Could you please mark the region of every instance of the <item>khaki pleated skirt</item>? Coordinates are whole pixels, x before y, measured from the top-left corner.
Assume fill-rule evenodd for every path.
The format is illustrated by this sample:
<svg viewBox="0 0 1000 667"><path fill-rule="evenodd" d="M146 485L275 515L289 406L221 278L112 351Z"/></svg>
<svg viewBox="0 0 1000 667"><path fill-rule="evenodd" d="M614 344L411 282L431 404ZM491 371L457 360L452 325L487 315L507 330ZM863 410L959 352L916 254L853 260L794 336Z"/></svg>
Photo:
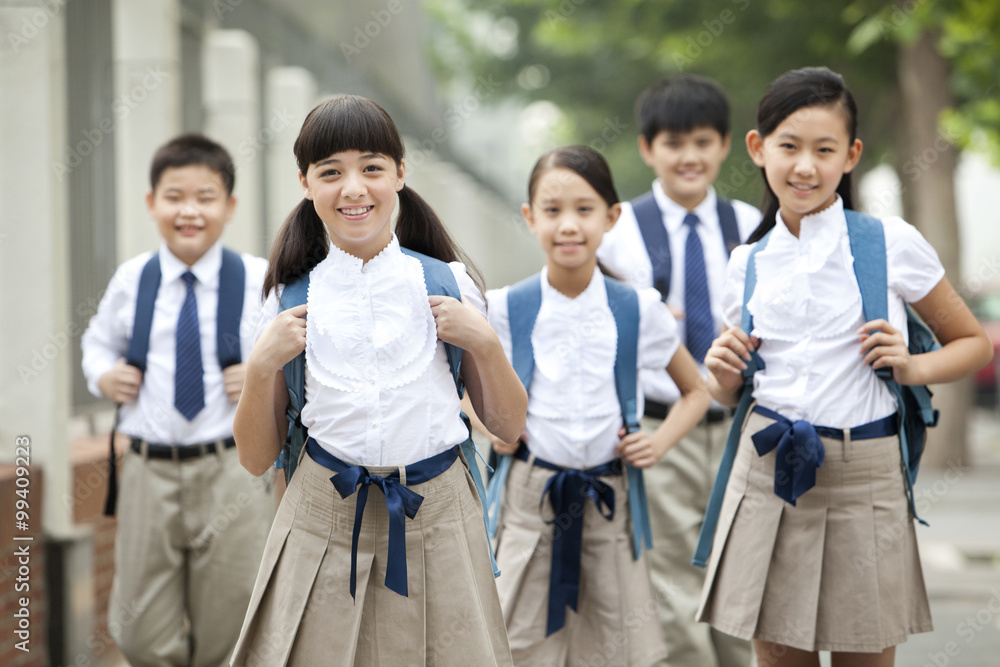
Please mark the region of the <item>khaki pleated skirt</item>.
<svg viewBox="0 0 1000 667"><path fill-rule="evenodd" d="M428 482L408 486L424 498L414 520L406 519L407 598L384 587L388 541L388 513L382 491L370 486L358 548L356 601L349 591L353 531L357 493L343 500L329 479L335 474L305 454L277 511L232 664L264 667L297 666L372 666L377 665L454 667L512 665L494 579L480 501L462 456L446 471ZM367 467L371 474L385 476L396 468Z"/></svg>
<svg viewBox="0 0 1000 667"><path fill-rule="evenodd" d="M908 635L933 630L912 520L908 507L897 437L844 442L824 437L825 461L817 471L816 485L791 505L773 494L775 450L762 457L755 450L750 436L773 422L768 418L752 412L746 422L721 510L698 617L722 632L746 639L759 639L808 651L877 652L906 641Z"/></svg>
<svg viewBox="0 0 1000 667"><path fill-rule="evenodd" d="M507 479L497 540L497 561L502 573L497 583L515 664L519 667L551 667L589 665L645 667L666 656L646 555L634 560L625 476L601 477L615 492L615 514L612 521L605 519L590 500L584 503L580 585L577 610L567 609L565 626L546 638L553 530L551 502L541 503L545 483L555 472L514 459Z"/></svg>

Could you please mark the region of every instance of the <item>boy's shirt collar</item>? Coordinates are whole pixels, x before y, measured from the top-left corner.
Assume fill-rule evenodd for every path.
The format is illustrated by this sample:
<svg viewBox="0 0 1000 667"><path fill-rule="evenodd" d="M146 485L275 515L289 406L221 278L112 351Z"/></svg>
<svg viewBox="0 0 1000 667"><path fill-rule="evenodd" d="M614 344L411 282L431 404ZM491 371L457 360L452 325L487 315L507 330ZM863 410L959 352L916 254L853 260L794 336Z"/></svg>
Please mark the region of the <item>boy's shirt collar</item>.
<svg viewBox="0 0 1000 667"><path fill-rule="evenodd" d="M688 210L673 200L664 192L661 180L657 179L653 182L652 189L654 198L662 213L668 232L673 233L679 232L683 226L683 222ZM717 215L717 196L713 186L708 186L705 198L695 207L694 212L703 224L706 219L710 220Z"/></svg>
<svg viewBox="0 0 1000 667"><path fill-rule="evenodd" d="M195 275L199 284L210 289L217 287L222 258L222 244L220 240L209 248L199 260L190 267L174 255L169 249L165 243L161 244L159 251L162 284L167 284L175 280L179 280L184 273L189 270Z"/></svg>

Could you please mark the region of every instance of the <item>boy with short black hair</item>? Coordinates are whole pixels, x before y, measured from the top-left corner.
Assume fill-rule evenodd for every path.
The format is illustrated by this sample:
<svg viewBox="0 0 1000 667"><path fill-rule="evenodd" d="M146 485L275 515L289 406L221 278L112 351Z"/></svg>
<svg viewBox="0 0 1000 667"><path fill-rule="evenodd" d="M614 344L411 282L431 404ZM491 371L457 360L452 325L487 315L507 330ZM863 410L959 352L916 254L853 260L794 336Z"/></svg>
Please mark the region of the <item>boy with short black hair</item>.
<svg viewBox="0 0 1000 667"><path fill-rule="evenodd" d="M743 202L720 199L712 186L730 149L729 102L716 82L694 74L681 74L649 86L639 97L635 108L640 130L638 145L641 157L657 176L651 191L624 205L617 225L606 234L598 253L601 263L634 287L656 287L678 320L683 340L705 374L704 355L722 328L720 296L730 251L748 238L761 219L757 209ZM745 666L750 663L750 645L694 622L705 572L691 564L702 521L731 422L730 412L715 402L702 422L645 474L654 542L650 553L651 574L659 602L660 616L672 667ZM654 432L680 393L666 373L643 370L639 376L645 399L644 429Z"/></svg>
<svg viewBox="0 0 1000 667"><path fill-rule="evenodd" d="M164 241L159 249L130 259L118 268L82 340L84 371L90 390L120 404L118 429L132 440L124 465L117 511L116 568L109 608L112 635L132 666L216 666L228 663L249 599L273 513L270 480L254 478L240 465L232 436L233 415L243 386L245 359L252 348L249 334L258 316L266 260L225 249L218 240L234 211L234 169L230 155L222 146L200 135L181 135L161 147L152 160L147 207Z"/></svg>

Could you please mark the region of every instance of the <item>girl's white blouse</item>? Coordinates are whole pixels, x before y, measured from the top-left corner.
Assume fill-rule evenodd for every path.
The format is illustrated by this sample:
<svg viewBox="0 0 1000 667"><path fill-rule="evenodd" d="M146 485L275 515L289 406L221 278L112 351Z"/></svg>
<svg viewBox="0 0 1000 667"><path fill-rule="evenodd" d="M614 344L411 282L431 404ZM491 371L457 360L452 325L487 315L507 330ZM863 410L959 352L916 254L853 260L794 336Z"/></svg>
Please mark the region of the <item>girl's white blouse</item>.
<svg viewBox="0 0 1000 667"><path fill-rule="evenodd" d="M528 445L537 456L561 466L580 469L598 465L613 459L622 419L614 381L614 367L617 345L617 329L609 305L603 275L596 269L587 289L575 298L568 298L549 284L545 267L541 273L542 302L531 337L535 363L529 399L526 432ZM666 368L679 346L677 324L655 289L638 289L640 312L638 358L638 368ZM507 301L508 287L487 291L490 322L496 331L509 360L512 356ZM643 405L641 388L637 387L638 415L642 414Z"/></svg>
<svg viewBox="0 0 1000 667"><path fill-rule="evenodd" d="M366 263L331 244L329 255L312 270L307 301L306 404L301 417L310 434L323 448L351 465L404 466L440 453L468 438L468 431L460 416L460 404L443 343L438 340L420 260L404 254L394 235L388 247ZM485 301L460 262L449 264L463 294L485 318ZM254 340L280 311L277 295L272 290L264 304Z"/></svg>
<svg viewBox="0 0 1000 667"><path fill-rule="evenodd" d="M754 318L752 334L762 340L758 351L766 367L754 377L754 395L758 403L794 420L803 419L817 425L845 428L860 425L895 413L896 403L882 380L862 360L858 330L864 323L861 296L854 270L842 200L838 198L834 204L820 212L802 218L798 239L788 231L779 212L777 222L765 249L756 254L757 287L747 306ZM935 251L914 227L896 216L882 220L886 237L889 322L906 337L904 302L920 301L944 277L944 269ZM746 267L751 245L734 249L728 268L722 303L726 327L740 325Z"/></svg>

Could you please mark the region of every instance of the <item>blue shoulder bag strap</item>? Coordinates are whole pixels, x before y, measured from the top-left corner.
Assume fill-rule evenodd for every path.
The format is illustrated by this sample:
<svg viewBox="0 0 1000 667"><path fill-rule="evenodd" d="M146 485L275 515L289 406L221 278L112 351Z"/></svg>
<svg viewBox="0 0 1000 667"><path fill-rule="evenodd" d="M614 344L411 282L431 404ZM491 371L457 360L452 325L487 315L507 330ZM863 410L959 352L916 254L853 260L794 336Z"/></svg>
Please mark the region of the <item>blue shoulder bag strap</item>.
<svg viewBox="0 0 1000 667"><path fill-rule="evenodd" d="M850 210L845 210L849 238L854 264L854 270L861 294L865 322L883 318L888 321L887 270L886 246L883 225L879 219ZM899 413L899 436L901 456L906 472L906 491L912 515L921 523L927 525L926 521L917 516L913 491L919 457L918 452L911 452L911 447L922 447L922 443L910 443L905 425L907 421L907 407L903 388L893 378L892 369L887 367L874 370L876 374L884 381L896 400ZM925 423L937 423L930 402L930 394L926 387L910 387L911 393L915 398L922 413L931 413L932 420L925 419ZM907 305L908 320L913 317Z"/></svg>
<svg viewBox="0 0 1000 667"><path fill-rule="evenodd" d="M651 263L653 274L653 287L657 289L661 296L661 300L666 301L671 285L672 259L668 233L663 221L661 212L655 200L654 193L650 191L632 201L633 211Z"/></svg>
<svg viewBox="0 0 1000 667"><path fill-rule="evenodd" d="M161 271L158 253L154 252L151 258L146 262L141 273L138 287L132 334L126 355L126 362L145 373L146 363L155 302L161 280Z"/></svg>
<svg viewBox="0 0 1000 667"><path fill-rule="evenodd" d="M216 327L217 355L221 369L240 362L241 356L239 331L245 290L245 268L241 256L227 248L223 248L219 280L219 288ZM144 266L140 276L132 332L125 358L127 363L145 373L155 303L162 277L158 252L154 252ZM107 516L114 516L117 497L117 461L113 444L118 422L118 409L111 433L111 441L109 457L109 483L104 512Z"/></svg>
<svg viewBox="0 0 1000 667"><path fill-rule="evenodd" d="M161 280L159 256L155 251L151 258L146 262L140 275L132 333L125 357L126 363L135 367L144 373L146 369L149 341L156 296ZM118 426L121 404L116 409L113 423L109 438L108 485L103 513L107 516L115 516L117 500L117 457L114 446L114 441Z"/></svg>
<svg viewBox="0 0 1000 667"><path fill-rule="evenodd" d="M717 212L727 256L731 255L732 250L741 244L741 240L736 216L734 208L729 201L721 197L717 197Z"/></svg>
<svg viewBox="0 0 1000 667"><path fill-rule="evenodd" d="M223 248L222 261L219 277L219 288L216 325L217 351L220 367L224 369L229 366L241 363L240 326L244 303L245 285L245 266L239 254L227 248Z"/></svg>
<svg viewBox="0 0 1000 667"><path fill-rule="evenodd" d="M509 287L507 297L509 326L511 333L512 365L525 390L529 391L534 369L534 361L531 336L541 303L541 281L540 274L535 274ZM495 538L499 521L502 494L513 458L510 454L497 457L496 471L490 481L487 493L487 532L491 540Z"/></svg>
<svg viewBox="0 0 1000 667"><path fill-rule="evenodd" d="M743 426L753 399L753 374L764 367L764 363L756 351L751 351L751 359L743 373L744 382L739 401L734 417L703 521L696 550L692 560L693 565L705 567L712 549L719 516L726 489L738 448ZM755 255L765 248L770 236L769 231L752 248L747 261L741 318L741 328L749 335L753 329L753 318L746 306L755 289L756 281Z"/></svg>
<svg viewBox="0 0 1000 667"><path fill-rule="evenodd" d="M278 460L278 467L283 468L287 486L297 465L308 437L308 432L301 422L301 412L305 403L305 350L283 366L283 371L289 398L286 415L289 424L285 442ZM286 310L306 303L309 285L309 272L286 284L281 293L280 300L280 310Z"/></svg>
<svg viewBox="0 0 1000 667"><path fill-rule="evenodd" d="M615 384L624 426L628 434L640 430L637 412L637 391L639 312L638 296L635 290L606 276L605 281L609 305L615 320L617 332L617 348L614 368ZM647 498L642 469L627 464L626 469L633 538L633 553L635 560L640 557L643 548L652 549L652 535Z"/></svg>

